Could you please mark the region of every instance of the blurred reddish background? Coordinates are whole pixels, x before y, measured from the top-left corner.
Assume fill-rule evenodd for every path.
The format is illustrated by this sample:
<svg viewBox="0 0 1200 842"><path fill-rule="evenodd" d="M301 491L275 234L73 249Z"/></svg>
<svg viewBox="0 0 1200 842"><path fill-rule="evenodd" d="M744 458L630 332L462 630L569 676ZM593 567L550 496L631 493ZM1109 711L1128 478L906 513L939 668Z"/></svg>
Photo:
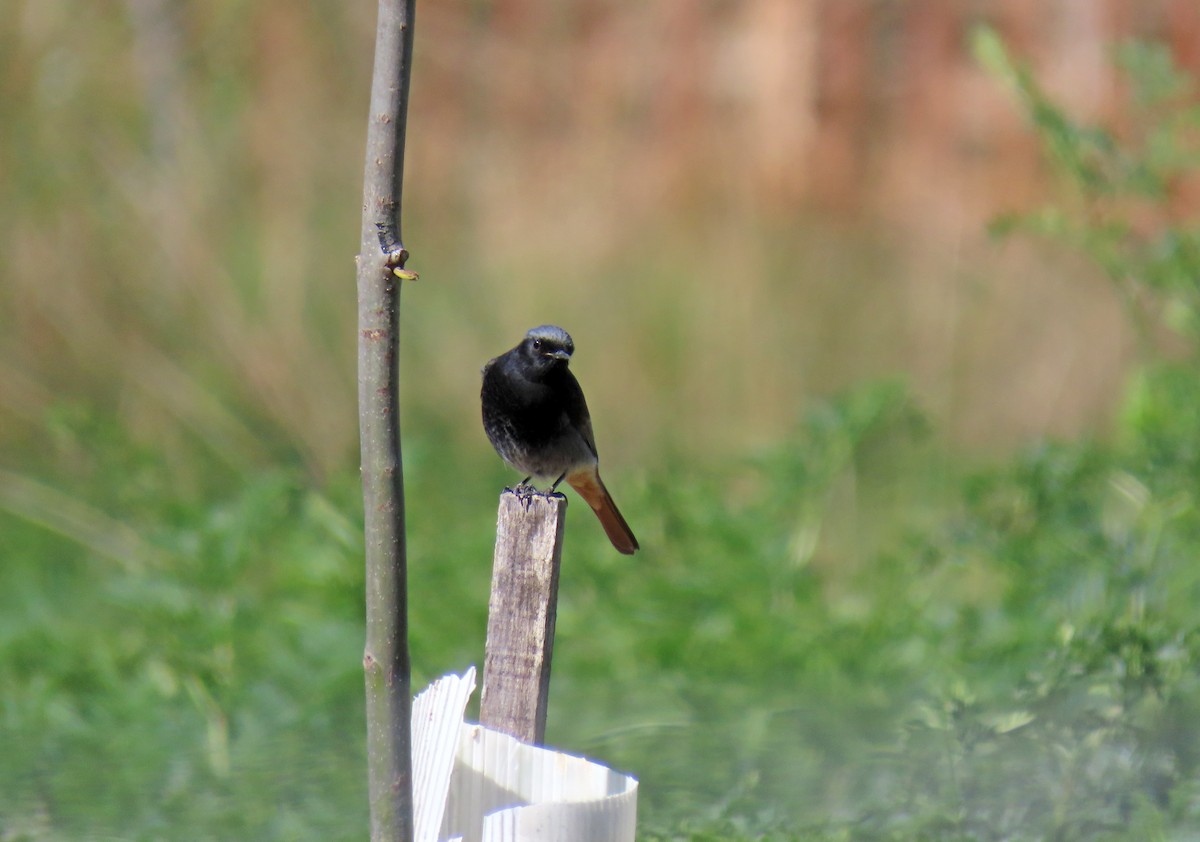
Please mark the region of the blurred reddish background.
<svg viewBox="0 0 1200 842"><path fill-rule="evenodd" d="M1112 60L1114 45L1130 38L1160 39L1193 72L1200 70L1200 5L1194 0L792 0L597 2L418 2L406 184L405 237L423 278L406 316L407 405L488 455L476 425L478 366L534 323L558 320L574 332L594 403L639 407L637 413L612 411L605 437L634 456L679 438L671 420L680 405L691 409L693 443L737 447L783 435L810 400L868 377L903 375L953 438L974 446L1007 446L1035 436L1101 428L1118 400L1134 352L1130 329L1114 293L1084 261L1038 243L989 241L985 224L1000 212L1034 208L1055 193L1035 137L1006 88L973 60L969 35L976 24L991 24L1075 118L1121 126L1128 99ZM112 411L124 427L169 448L191 435L232 465L256 464L267 442L284 443L320 473L354 462L355 445L352 282L375 3L128 0L120 7L25 0L0 25L0 325L0 445L20 443L56 403L77 398ZM1195 213L1195 190L1179 185L1174 212Z"/></svg>
<svg viewBox="0 0 1200 842"><path fill-rule="evenodd" d="M635 219L670 211L688 215L715 202L768 215L814 209L854 225L873 218L922 236L957 236L980 229L999 209L1026 206L1045 195L1045 177L1035 139L1003 89L969 55L968 32L979 23L994 25L1016 55L1030 61L1040 82L1079 119L1106 122L1120 117L1122 92L1110 47L1132 37L1166 41L1183 67L1200 70L1200 4L1186 0L924 0L747 0L743 2L562 3L512 0L488 4L439 3L420 7L416 109L439 128L415 138L423 176L438 184L466 183L509 211L516 190L527 198L518 204L566 226L600 232ZM462 170L480 147L505 149L507 166ZM522 226L510 213L488 214L497 243L510 239ZM579 184L604 186L592 202L580 201Z"/></svg>

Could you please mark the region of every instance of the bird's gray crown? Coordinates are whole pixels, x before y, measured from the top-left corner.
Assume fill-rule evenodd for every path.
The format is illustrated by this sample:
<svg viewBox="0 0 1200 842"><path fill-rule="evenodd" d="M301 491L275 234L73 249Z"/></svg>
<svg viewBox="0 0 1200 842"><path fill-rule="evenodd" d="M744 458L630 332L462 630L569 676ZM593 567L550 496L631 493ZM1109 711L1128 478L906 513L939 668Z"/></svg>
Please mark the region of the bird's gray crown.
<svg viewBox="0 0 1200 842"><path fill-rule="evenodd" d="M543 325L530 329L525 337L528 341L544 352L562 350L569 356L574 353L574 342L568 333L560 327L552 325Z"/></svg>

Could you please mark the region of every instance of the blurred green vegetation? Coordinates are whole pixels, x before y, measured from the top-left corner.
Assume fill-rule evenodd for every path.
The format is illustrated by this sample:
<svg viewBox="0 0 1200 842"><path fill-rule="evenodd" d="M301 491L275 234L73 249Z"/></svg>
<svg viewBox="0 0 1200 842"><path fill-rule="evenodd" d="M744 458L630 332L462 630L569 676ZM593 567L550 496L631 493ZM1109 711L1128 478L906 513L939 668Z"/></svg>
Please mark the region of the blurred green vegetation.
<svg viewBox="0 0 1200 842"><path fill-rule="evenodd" d="M495 290L544 287L539 306L575 332L611 486L646 549L632 560L615 555L586 511L573 500L558 620L548 741L637 773L645 840L1186 839L1200 834L1200 640L1195 607L1200 599L1200 387L1195 226L1170 216L1172 178L1195 164L1194 92L1154 48L1128 48L1124 67L1155 107L1138 118L1151 150L1070 120L986 34L978 52L1015 90L1055 157L1069 200L1062 208L1001 224L1080 247L1120 285L1150 340L1107 438L1039 443L991 466L965 463L908 384L871 380L798 412L801 376L790 356L853 341L813 316L814 337L784 342L814 291L787 283L803 247L740 241L771 283L735 289L665 230L657 245L550 285L551 272L458 255L434 222L418 222L409 240L428 242L425 267L475 273L453 306L422 307L439 292L431 279L406 289L405 402L413 651L417 683L482 660L495 493L509 477L475 428L474 371L531 323L528 300ZM0 204L6 246L0 507L0 839L361 839L366 827L361 665L362 581L358 485L353 465L352 332L345 333L353 244L355 166L336 167L282 219L257 215L255 204L289 183L265 153L256 169L232 152L255 133L233 118L246 103L215 59L196 98L206 115L169 153L197 166L145 166L155 134L100 130L86 148L63 140L103 113L138 122L133 104L72 98L72 80L104 69L71 65L5 89L3 171L16 199ZM32 38L4 45L8 73L68 55ZM246 50L234 22L216 11L192 23L228 36L226 50ZM297 157L309 163L337 128L310 125ZM862 249L841 264L868 278L886 256ZM637 313L592 301L605 282L614 297L638 297ZM726 317L729 330L713 336L684 306ZM705 294L680 302L678 274L706 279ZM6 119L22 110L51 111L57 122ZM96 19L94 37L120 39L119 26ZM817 275L825 252L813 244L805 270ZM25 167L49 146L56 166ZM800 420L757 426L755 414ZM1160 327L1179 331L1175 342L1158 345ZM106 283L82 280L97 265Z"/></svg>

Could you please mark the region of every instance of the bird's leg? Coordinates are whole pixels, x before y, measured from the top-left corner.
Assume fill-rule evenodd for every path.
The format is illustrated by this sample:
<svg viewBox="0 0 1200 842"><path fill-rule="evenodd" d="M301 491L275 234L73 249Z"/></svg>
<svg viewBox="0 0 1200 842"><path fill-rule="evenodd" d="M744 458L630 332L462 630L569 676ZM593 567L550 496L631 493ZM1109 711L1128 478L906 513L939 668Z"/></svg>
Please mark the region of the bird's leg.
<svg viewBox="0 0 1200 842"><path fill-rule="evenodd" d="M524 500L528 507L528 501L531 495L536 493L536 488L528 484L533 475L528 476L513 488L506 488L506 490L511 492Z"/></svg>
<svg viewBox="0 0 1200 842"><path fill-rule="evenodd" d="M564 471L554 482L546 493L547 497L554 495L559 484L563 481L567 474L568 473Z"/></svg>
<svg viewBox="0 0 1200 842"><path fill-rule="evenodd" d="M513 487L506 487L505 490L515 493L518 493L531 487L528 484L532 476L528 476Z"/></svg>

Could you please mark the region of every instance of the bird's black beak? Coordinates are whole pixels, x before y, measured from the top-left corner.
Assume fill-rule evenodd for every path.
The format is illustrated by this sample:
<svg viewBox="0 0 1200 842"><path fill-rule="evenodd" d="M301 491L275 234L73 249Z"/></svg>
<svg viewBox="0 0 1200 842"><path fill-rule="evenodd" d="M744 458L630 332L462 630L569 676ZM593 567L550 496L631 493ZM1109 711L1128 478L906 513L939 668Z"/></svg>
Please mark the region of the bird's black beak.
<svg viewBox="0 0 1200 842"><path fill-rule="evenodd" d="M570 353L564 350L559 349L548 353L545 355L555 360L566 361L570 359Z"/></svg>

